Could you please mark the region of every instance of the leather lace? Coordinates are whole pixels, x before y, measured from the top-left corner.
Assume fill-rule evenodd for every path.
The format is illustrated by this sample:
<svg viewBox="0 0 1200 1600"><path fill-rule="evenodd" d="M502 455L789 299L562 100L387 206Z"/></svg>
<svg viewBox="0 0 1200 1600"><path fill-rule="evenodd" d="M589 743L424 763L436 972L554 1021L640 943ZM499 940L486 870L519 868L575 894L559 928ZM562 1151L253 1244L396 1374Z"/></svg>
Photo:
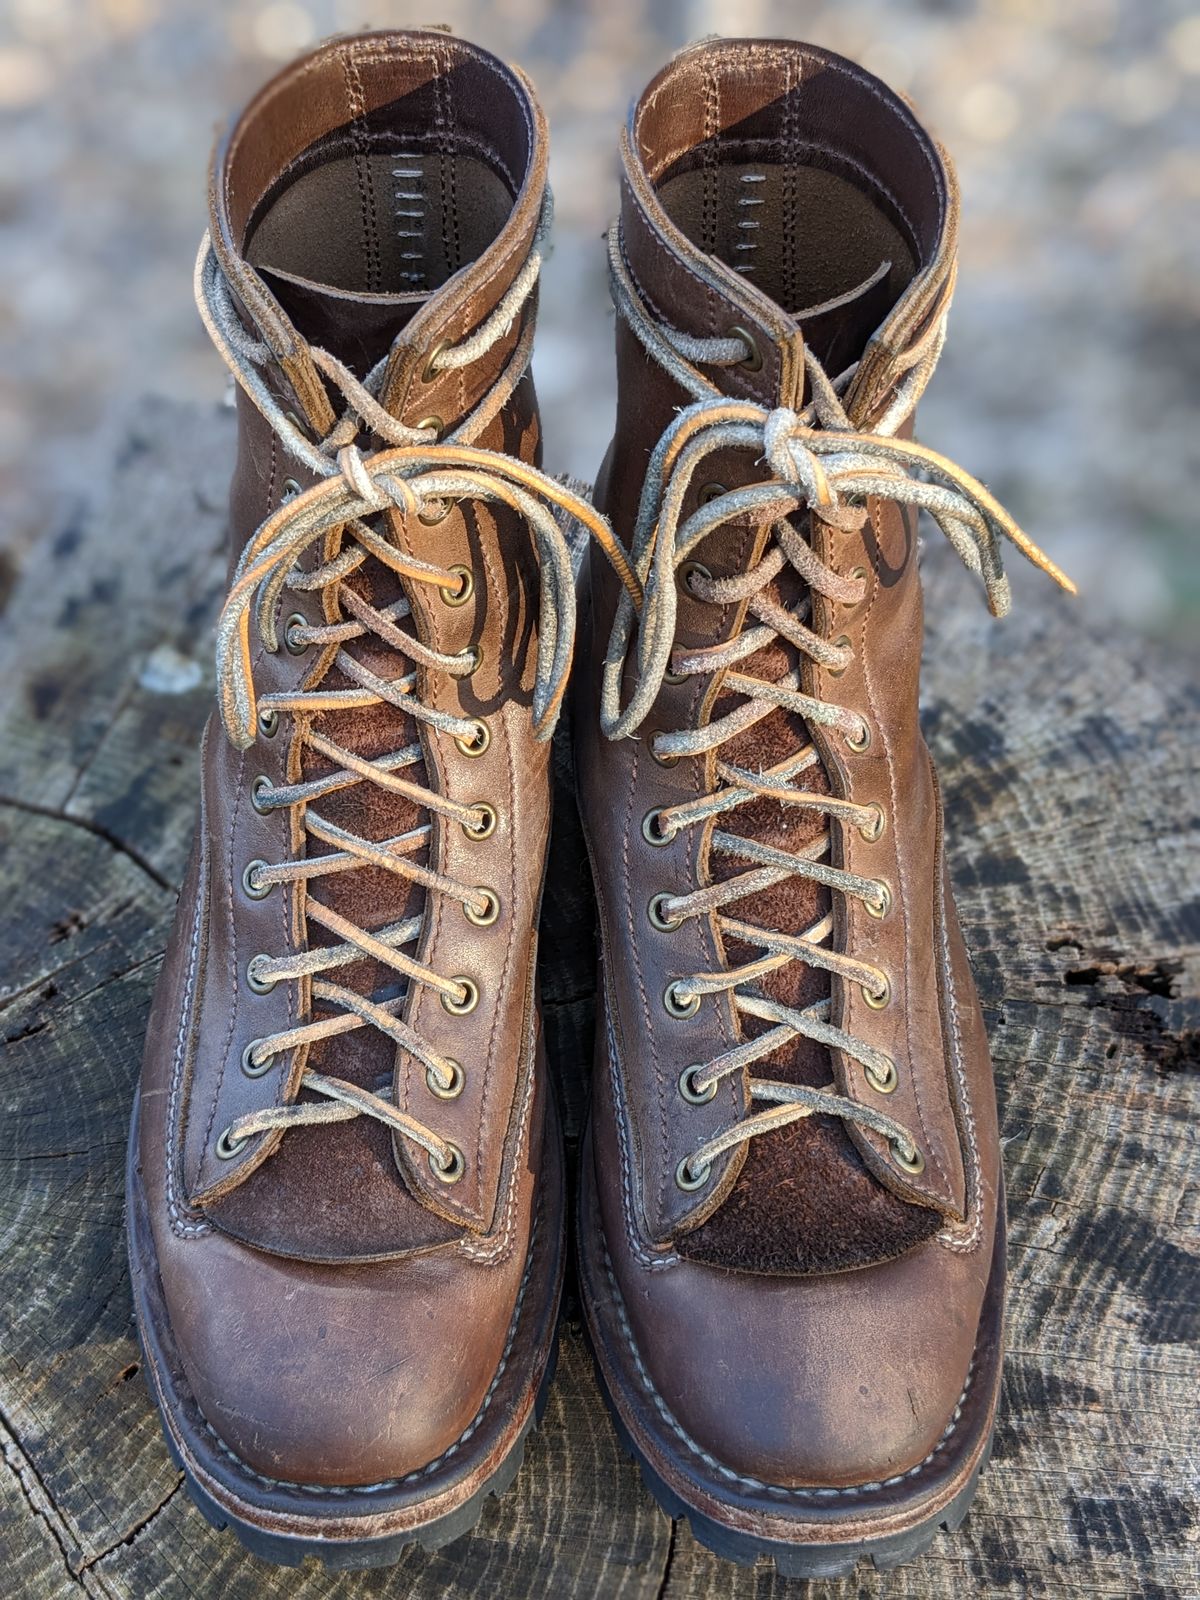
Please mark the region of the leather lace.
<svg viewBox="0 0 1200 1600"><path fill-rule="evenodd" d="M895 396L872 431L856 430L841 402L856 368L831 380L811 351L804 354L812 401L800 412L727 399L696 364L732 367L755 356L743 338L696 339L650 318L623 259L618 228L610 234L610 268L615 305L649 354L692 396L652 452L627 561L635 576L620 595L604 667L600 722L610 740L637 733L669 672L674 681L721 673L720 688L739 697L734 709L699 726L653 736L654 755L664 759L712 755L716 787L698 798L663 808L647 819L648 837L659 843L762 798L823 815L875 838L884 818L878 809L802 787L803 775L820 763L812 742L767 769L750 770L721 758L722 745L782 707L864 749L872 731L858 713L803 691L796 669L769 683L739 669L739 664L776 640L786 640L803 656L839 674L853 657L848 642L824 639L810 628L810 600L788 610L769 596L769 587L789 567L812 594L853 606L865 597L865 579L841 575L820 559L792 519L803 512L841 530L864 526L869 496L927 510L969 568L983 577L992 614L1002 615L1011 603L999 548L1005 539L1071 593L1074 585L1024 534L981 484L941 455L895 435L911 415L935 365L945 336L945 309L903 359ZM688 894L659 896L654 910L662 927L709 915L718 932L762 952L744 965L678 977L667 992L685 1013L707 996L727 994L737 1014L771 1023L766 1031L689 1070L688 1095L709 1099L721 1080L752 1067L799 1035L844 1054L880 1093L895 1088L897 1066L884 1052L831 1022L829 998L801 1009L763 995L760 980L795 960L860 985L869 1005L885 1006L891 991L886 973L853 953L833 950L831 914L796 933L757 926L727 911L733 903L797 876L884 914L892 904L889 885L833 866L830 830L794 853L725 830L715 825L709 848L744 869ZM717 1156L756 1137L817 1114L829 1114L882 1135L903 1170L919 1172L925 1160L909 1128L872 1107L837 1093L835 1084L814 1088L750 1075L747 1093L767 1108L751 1112L704 1143L680 1165L681 1186L699 1187ZM717 580L690 559L697 546L720 526L744 518L770 522L771 537L757 565ZM675 648L678 585L682 576L693 598L713 606L745 605L747 623L724 644L687 651ZM716 451L747 450L770 468L764 481L716 495L684 518L684 500L701 464ZM636 670L629 704L621 706L621 688L636 630Z"/></svg>
<svg viewBox="0 0 1200 1600"><path fill-rule="evenodd" d="M525 521L533 536L541 577L533 718L536 737L550 738L561 704L572 658L575 612L571 553L559 519L575 519L603 544L612 542L604 519L568 488L519 459L472 444L505 405L528 368L532 345L532 318L492 388L447 439L399 423L377 400L387 358L361 382L328 352L309 346L311 363L345 399L345 410L324 439L315 442L284 412L261 374L272 353L246 333L207 234L196 265L196 296L203 321L230 371L291 454L320 479L269 516L245 546L217 628L218 704L227 736L238 749L252 745L261 725L290 714L300 744L333 764L324 775L279 787L259 778L252 800L259 811L293 810L302 833L329 852L247 868L247 889L258 895L281 883L296 886L301 920L324 928L332 942L279 956L255 956L246 976L259 989L289 980L330 1013L257 1040L246 1051L249 1071L265 1071L272 1058L363 1027L374 1027L423 1063L432 1091L450 1097L461 1085L461 1065L435 1050L402 1016L413 985L427 986L453 1011L471 1009L471 988L405 953L420 940L424 917L416 914L369 933L321 901L311 884L368 865L457 901L478 920L491 919L497 906L490 892L442 873L414 859L431 838L430 821L383 841L364 838L323 816L322 799L356 784L374 785L481 836L495 824L489 807L461 804L405 774L424 759L419 741L368 761L318 730L322 712L390 705L469 752L487 743L487 724L427 706L418 693L418 669L467 679L479 663L473 649L447 654L431 649L399 625L412 614L407 597L377 609L346 581L368 562L376 562L410 586L422 583L459 598L471 575L413 558L365 520L383 511L437 520L452 500L506 505ZM369 1116L426 1151L433 1172L449 1182L462 1175L462 1154L433 1129L367 1089L303 1066L294 1087L314 1092L316 1100L273 1105L238 1118L221 1134L221 1153L232 1155L250 1138L269 1131ZM277 616L284 590L322 594L326 623L290 622L284 641L295 650L316 646L321 656L297 691L256 696L251 668L250 622L270 653L280 648ZM529 259L490 317L460 344L438 348L431 369L462 367L484 355L508 330L536 283L549 216L548 205ZM338 970L368 956L399 976L401 992L376 1001L337 982ZM410 670L386 678L357 661L351 646L367 636L391 648ZM321 687L335 667L349 687ZM385 447L364 452L357 440L377 436ZM315 546L318 563L306 569L299 563Z"/></svg>

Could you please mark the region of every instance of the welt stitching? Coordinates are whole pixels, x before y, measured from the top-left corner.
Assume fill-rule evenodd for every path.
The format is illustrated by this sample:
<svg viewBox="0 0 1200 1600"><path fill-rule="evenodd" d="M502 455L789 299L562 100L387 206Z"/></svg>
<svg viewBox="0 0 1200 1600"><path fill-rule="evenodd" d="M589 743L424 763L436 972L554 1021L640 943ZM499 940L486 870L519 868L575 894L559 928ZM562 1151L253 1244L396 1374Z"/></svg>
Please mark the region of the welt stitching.
<svg viewBox="0 0 1200 1600"><path fill-rule="evenodd" d="M607 1247L601 1239L606 1273L625 1346L634 1363L638 1377L659 1415L690 1452L725 1480L754 1491L764 1492L775 1498L803 1501L867 1497L920 1476L944 1449L959 1426L966 1400L974 1379L977 1357L973 1355L963 1387L950 1419L934 1447L923 1459L905 1472L861 1485L821 1488L802 1488L774 1485L748 1475L737 1473L701 1447L683 1427L658 1391L638 1352Z"/></svg>

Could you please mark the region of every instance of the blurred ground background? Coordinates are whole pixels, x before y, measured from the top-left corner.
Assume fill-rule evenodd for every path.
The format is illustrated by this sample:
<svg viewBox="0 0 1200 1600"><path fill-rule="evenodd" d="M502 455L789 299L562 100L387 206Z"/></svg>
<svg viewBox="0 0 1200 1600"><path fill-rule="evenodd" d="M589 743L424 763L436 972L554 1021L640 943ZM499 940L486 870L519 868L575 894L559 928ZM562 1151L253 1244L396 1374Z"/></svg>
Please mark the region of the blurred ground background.
<svg viewBox="0 0 1200 1600"><path fill-rule="evenodd" d="M1200 609L1197 466L1200 455L1200 8L1180 0L506 0L0 0L0 594L38 535L63 523L101 475L130 404L144 392L218 400L224 377L190 304L191 266L204 221L205 168L213 130L276 65L327 33L437 19L525 66L538 86L552 123L557 249L547 273L536 368L546 421L548 466L590 478L605 446L612 410L611 328L600 235L615 205L614 134L630 97L677 45L705 34L772 33L807 38L855 56L913 98L958 160L965 198L962 263L948 350L921 412L921 436L987 481L1039 541L1079 580L1096 626L1117 617L1178 643L1195 640Z"/></svg>

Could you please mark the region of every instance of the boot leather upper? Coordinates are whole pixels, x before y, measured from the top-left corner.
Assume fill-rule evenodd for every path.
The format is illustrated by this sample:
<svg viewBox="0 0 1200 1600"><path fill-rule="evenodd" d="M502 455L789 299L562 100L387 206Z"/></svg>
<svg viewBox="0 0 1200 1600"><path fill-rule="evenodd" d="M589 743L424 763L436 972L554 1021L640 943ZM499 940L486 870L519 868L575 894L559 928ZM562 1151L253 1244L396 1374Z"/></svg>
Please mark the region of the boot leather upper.
<svg viewBox="0 0 1200 1600"><path fill-rule="evenodd" d="M856 754L837 733L780 709L719 757L758 770L812 740L821 761L802 783L882 811L879 839L829 818L835 865L889 885L893 903L879 920L858 900L796 878L737 903L738 917L792 934L832 914L834 944L886 972L891 1002L875 1010L859 985L797 962L763 979L761 991L788 1006L831 998L831 1019L895 1060L897 1086L883 1098L844 1054L800 1038L753 1068L762 1076L820 1086L881 1110L909 1129L925 1160L921 1173L902 1171L880 1133L820 1115L732 1147L695 1190L674 1181L679 1162L747 1113L746 1073L723 1078L710 1102L692 1104L678 1091L681 1072L729 1051L753 1027L718 993L688 1017L671 1016L661 998L672 979L746 962L752 955L702 915L662 931L646 915L653 892L682 896L729 873L710 846L713 824L684 830L663 847L644 836L646 814L714 789L714 755L655 761L652 734L696 726L738 704L715 675L664 683L639 736L609 741L598 726L599 683L620 584L594 551L583 618L575 720L579 789L601 904L604 1025L598 1039L591 1141L605 1256L627 1318L628 1349L619 1354L661 1398L691 1444L727 1468L777 1485L862 1483L909 1469L935 1447L968 1380L996 1227L999 1169L994 1093L983 1025L946 880L938 789L917 719L922 617L914 512L873 496L860 530L796 518L819 557L841 575L864 574L865 595L853 606L812 595L811 629L852 646L852 661L836 674L806 658L799 663L804 692L854 710L871 729L870 747ZM705 368L724 395L799 410L806 400L805 340L832 376L859 362L844 403L860 429L881 414L905 371L904 355L945 307L953 269L958 194L948 162L905 105L867 74L828 53L790 43L715 41L685 51L654 80L634 108L622 145L621 256L650 317L699 340L747 329L762 363ZM628 546L651 451L688 397L617 317L618 426L597 490L599 505ZM700 603L680 584L675 642L681 655L731 639L746 622L745 605ZM826 822L758 800L717 825L794 853ZM763 557L767 531L746 518L710 533L694 553L715 578L743 572ZM689 488L686 515L711 479L719 492L769 475L749 451L725 450L706 461ZM739 668L771 682L798 663L796 653L776 642ZM762 228L737 231L756 211L740 201L766 194ZM774 597L792 609L804 595L782 577Z"/></svg>
<svg viewBox="0 0 1200 1600"><path fill-rule="evenodd" d="M248 962L337 942L306 916L300 890L281 883L260 899L245 892L246 865L324 853L288 809L259 814L251 803L254 779L284 786L337 769L298 737L299 715L237 750L215 718L205 734L198 829L149 1029L142 1080L140 1164L173 1339L204 1418L242 1462L285 1483L369 1484L423 1468L449 1448L476 1415L502 1356L529 1255L544 1123L534 967L536 918L549 824L549 746L531 728L540 575L528 525L509 507L459 501L436 523L389 515L390 536L411 556L472 573L473 593L459 606L417 582L407 586L415 636L442 653L479 647L479 669L463 680L422 668L417 683L426 705L486 722L491 743L478 757L389 704L321 712L317 731L364 761L421 741L420 782L469 806L486 799L498 820L486 839L422 810L407 796L361 781L320 797L325 820L372 841L431 826L418 862L497 892L501 913L488 927L471 924L460 906L371 865L309 881L309 893L366 932L421 915L420 961L444 976L468 975L481 997L471 1014L451 1015L425 987L409 987L405 1022L466 1070L456 1100L432 1095L421 1063L370 1026L328 1037L251 1078L240 1067L252 1041L338 1009L313 1003L294 980L255 994L245 979ZM360 377L386 357L383 408L410 427L435 414L449 431L488 394L536 312L534 293L488 352L467 366L431 373L430 353L471 336L511 288L532 249L546 190L546 128L525 79L475 48L433 31L332 41L266 86L217 149L212 172L212 242L249 334L270 346L267 386L316 441L335 421L333 396L306 352L320 345ZM304 1065L391 1098L464 1152L461 1180L441 1183L424 1156L370 1117L262 1133L222 1160L217 1139L239 1116L295 1101ZM238 391L238 454L231 495L231 580L244 544L269 514L315 481ZM319 649L268 651L252 630L252 673L257 694L347 686ZM532 384L526 376L476 443L536 463L541 441ZM337 982L379 1002L396 992L397 973L366 957L340 969ZM346 581L378 608L403 597L396 574L369 561ZM386 680L410 670L401 653L374 636L348 646L359 663ZM279 611L318 625L339 618L327 591L285 592Z"/></svg>

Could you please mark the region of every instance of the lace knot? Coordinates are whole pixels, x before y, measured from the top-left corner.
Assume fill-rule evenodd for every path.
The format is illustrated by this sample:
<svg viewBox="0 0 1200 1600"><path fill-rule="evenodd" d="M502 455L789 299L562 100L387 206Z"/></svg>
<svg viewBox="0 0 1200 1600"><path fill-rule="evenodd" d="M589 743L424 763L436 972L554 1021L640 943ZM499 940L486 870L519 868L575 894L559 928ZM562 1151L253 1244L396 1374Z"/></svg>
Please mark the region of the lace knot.
<svg viewBox="0 0 1200 1600"><path fill-rule="evenodd" d="M352 492L372 511L382 510L391 503L390 498L373 483L360 450L355 444L349 444L338 450L336 459L339 470Z"/></svg>

